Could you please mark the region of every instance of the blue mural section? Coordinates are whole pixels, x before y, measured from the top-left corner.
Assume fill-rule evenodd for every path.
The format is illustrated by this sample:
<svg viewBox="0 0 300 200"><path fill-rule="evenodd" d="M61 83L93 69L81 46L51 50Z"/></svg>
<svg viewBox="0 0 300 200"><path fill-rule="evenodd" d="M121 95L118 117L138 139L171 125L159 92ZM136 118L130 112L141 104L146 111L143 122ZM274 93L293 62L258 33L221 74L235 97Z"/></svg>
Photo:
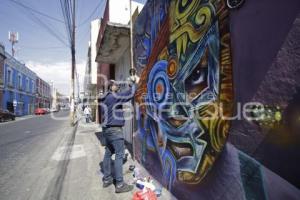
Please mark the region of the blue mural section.
<svg viewBox="0 0 300 200"><path fill-rule="evenodd" d="M21 116L35 113L34 112L35 100L35 94L36 74L23 64L7 53L5 53L6 58L4 66L4 85L2 103L2 109L8 110L16 114L16 116Z"/></svg>
<svg viewBox="0 0 300 200"><path fill-rule="evenodd" d="M170 0L165 0L163 1L148 1L146 6L143 9L142 13L139 17L138 21L143 21L143 23L135 23L134 30L134 40L135 50L139 52L139 54L134 54L138 72L142 72L140 70L145 67L147 63L156 39L157 35L163 24L163 23L167 17L169 6Z"/></svg>

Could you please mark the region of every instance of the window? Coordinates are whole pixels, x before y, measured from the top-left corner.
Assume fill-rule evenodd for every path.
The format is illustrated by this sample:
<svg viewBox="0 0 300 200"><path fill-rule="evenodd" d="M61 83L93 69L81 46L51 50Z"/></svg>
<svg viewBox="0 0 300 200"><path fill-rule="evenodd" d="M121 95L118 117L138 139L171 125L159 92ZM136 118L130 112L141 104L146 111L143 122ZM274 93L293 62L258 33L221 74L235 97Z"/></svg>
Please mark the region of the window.
<svg viewBox="0 0 300 200"><path fill-rule="evenodd" d="M2 72L3 68L2 67L4 64L4 62L2 58L0 56L0 85L3 85L3 79L4 81L3 77L4 78L2 74L3 74L3 70Z"/></svg>
<svg viewBox="0 0 300 200"><path fill-rule="evenodd" d="M22 75L20 74L18 74L18 82L17 80L18 85L18 89L22 89Z"/></svg>
<svg viewBox="0 0 300 200"><path fill-rule="evenodd" d="M9 69L7 73L7 78L9 84L11 81L11 71Z"/></svg>
<svg viewBox="0 0 300 200"><path fill-rule="evenodd" d="M34 81L32 81L32 93L35 93Z"/></svg>
<svg viewBox="0 0 300 200"><path fill-rule="evenodd" d="M30 91L29 78L26 78L26 91L29 92Z"/></svg>
<svg viewBox="0 0 300 200"><path fill-rule="evenodd" d="M9 86L13 86L13 77L12 79L13 71L12 70L8 68L7 71L7 83Z"/></svg>

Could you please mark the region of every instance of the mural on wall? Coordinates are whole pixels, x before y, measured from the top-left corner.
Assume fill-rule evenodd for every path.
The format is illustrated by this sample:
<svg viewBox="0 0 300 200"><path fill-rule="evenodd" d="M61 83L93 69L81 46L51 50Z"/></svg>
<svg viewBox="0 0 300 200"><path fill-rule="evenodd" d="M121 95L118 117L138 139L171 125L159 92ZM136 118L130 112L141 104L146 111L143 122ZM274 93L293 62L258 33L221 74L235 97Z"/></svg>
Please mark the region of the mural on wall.
<svg viewBox="0 0 300 200"><path fill-rule="evenodd" d="M227 0L227 6L232 9L239 8L244 2L244 0Z"/></svg>
<svg viewBox="0 0 300 200"><path fill-rule="evenodd" d="M253 8L265 9L260 2L248 1L244 4L239 0L148 0L142 11L137 18L134 25L134 61L139 76L141 77L135 97L135 101L140 110L136 112L137 126L134 142L135 149L134 154L137 160L149 171L151 175L166 187L179 199L261 199L299 199L300 190L279 176L283 175L296 183L298 178L292 179L288 177L298 172L296 168L289 173L290 165L285 172L278 175L260 163L267 164L270 169L278 169L277 173L286 168L286 163L292 163L288 159L290 155L295 155L293 160L297 163L299 146L295 144L287 157L285 147L279 148L277 144L283 141L283 136L290 132L299 132L295 120L290 120L293 128L276 135L276 144L272 142L274 137L264 137L266 131L277 129L286 130L282 123L287 112L283 112L283 108L274 102L255 100L262 102L263 112L258 112L262 107L250 107L249 116L258 118L250 121L246 118L234 120L236 116L233 97L233 87L237 92L236 97L247 94L249 90L249 85L253 85L253 77L259 74L260 70L245 79L250 80L248 84L240 84L241 80L240 73L246 71L244 65L251 69L255 66L242 62L233 69L232 60L237 60L237 49L247 56L244 60L251 60L254 54L248 54L247 45L251 47L252 41L245 41L244 45L240 45L239 32L230 36L229 29L229 9L239 7L253 13L251 16L242 16L248 20L258 13ZM272 99L282 99L282 92L274 92L279 90L276 79L287 77L294 81L281 81L289 85L282 88L292 88L289 84L297 82L295 67L290 67L290 72L277 66L273 69L281 72L271 79L266 76L266 80L275 82L266 86L264 91L269 91L269 96L263 98L265 93L261 92L261 99L268 99L272 95ZM298 55L295 42L300 41L298 32L300 25L297 19L294 25L296 27L286 42L292 48L282 48L291 58ZM233 85L233 70L241 69L236 77ZM257 29L248 28L247 32L256 35ZM280 152L286 160L276 160ZM235 55L231 55L231 45L235 46ZM237 24L241 26L238 30L245 29L247 24ZM289 134L294 142L297 134ZM237 16L235 22L240 22L241 16ZM277 59L285 64L279 66L287 66L283 59ZM255 40L261 41L261 37L254 37ZM265 149L271 149L270 153L266 153ZM281 77L282 71L287 75ZM271 2L265 2L267 7ZM254 151L244 151L248 148ZM291 66L300 66L295 63ZM276 5L281 9L281 4ZM277 166L272 165L277 162Z"/></svg>
<svg viewBox="0 0 300 200"><path fill-rule="evenodd" d="M232 104L233 98L232 72L229 29L228 24L228 9L224 0L220 1L209 0L205 1L198 0L154 1L149 0L135 23L134 47L136 66L142 77L135 97L137 102L141 107L138 117L138 142L140 146L137 150L137 159L144 164L147 164L148 151L154 152L157 156L161 165L165 183L170 189L176 180L186 184L199 184L211 168L223 148L227 138L229 129L229 121L225 118L232 116L233 108Z"/></svg>

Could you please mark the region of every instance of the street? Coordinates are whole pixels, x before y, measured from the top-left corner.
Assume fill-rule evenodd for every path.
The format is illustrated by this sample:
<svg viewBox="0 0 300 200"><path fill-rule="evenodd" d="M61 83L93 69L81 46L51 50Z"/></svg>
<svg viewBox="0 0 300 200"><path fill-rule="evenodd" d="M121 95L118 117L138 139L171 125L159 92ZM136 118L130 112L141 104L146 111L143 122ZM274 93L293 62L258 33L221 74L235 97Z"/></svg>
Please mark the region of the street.
<svg viewBox="0 0 300 200"><path fill-rule="evenodd" d="M134 193L137 189L131 192L122 194L115 194L115 190L114 186L104 189L102 187L102 174L100 171L99 162L103 159L104 149L100 145L95 134L97 126L95 123L84 124L83 120L79 121L78 126L70 127L69 122L69 112L61 111L52 116L51 114L40 116L33 116L25 119L2 123L0 125L0 189L1 199L9 200L38 199L79 199L131 199ZM132 182L132 173L128 173L128 166L133 161L128 161L124 166L124 177L127 182ZM164 199L171 199L164 189Z"/></svg>
<svg viewBox="0 0 300 200"><path fill-rule="evenodd" d="M49 183L57 178L56 175L63 176L66 174L57 174L58 170L56 168L59 166L63 167L61 163L56 163L51 160L51 156L57 147L64 142L71 142L70 131L67 115L68 117L68 112L61 112L54 115L59 118L66 118L61 120L57 120L51 119L51 115L38 116L20 121L4 123L0 124L0 187L1 198L6 199L28 199L35 198L31 195L41 195L45 190L49 195L53 195L56 191L54 185L48 184ZM59 179L55 184L59 184L63 180Z"/></svg>

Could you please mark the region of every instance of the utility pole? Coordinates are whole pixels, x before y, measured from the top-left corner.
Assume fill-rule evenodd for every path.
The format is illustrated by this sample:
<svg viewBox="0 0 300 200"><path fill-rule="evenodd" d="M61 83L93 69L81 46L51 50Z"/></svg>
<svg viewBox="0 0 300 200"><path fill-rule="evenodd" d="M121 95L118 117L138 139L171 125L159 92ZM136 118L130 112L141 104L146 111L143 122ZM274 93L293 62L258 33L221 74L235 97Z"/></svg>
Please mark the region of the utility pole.
<svg viewBox="0 0 300 200"><path fill-rule="evenodd" d="M71 113L70 111L71 125L74 126L75 124L75 95L74 90L75 92L75 86L74 77L76 65L75 52L75 10L75 0L73 0L73 7L72 20L73 24L72 25L72 32L71 49L72 62L71 79Z"/></svg>
<svg viewBox="0 0 300 200"><path fill-rule="evenodd" d="M80 95L80 85L79 74L76 69L76 77L77 83L76 81L77 85L76 83L77 87L77 99L79 99Z"/></svg>

